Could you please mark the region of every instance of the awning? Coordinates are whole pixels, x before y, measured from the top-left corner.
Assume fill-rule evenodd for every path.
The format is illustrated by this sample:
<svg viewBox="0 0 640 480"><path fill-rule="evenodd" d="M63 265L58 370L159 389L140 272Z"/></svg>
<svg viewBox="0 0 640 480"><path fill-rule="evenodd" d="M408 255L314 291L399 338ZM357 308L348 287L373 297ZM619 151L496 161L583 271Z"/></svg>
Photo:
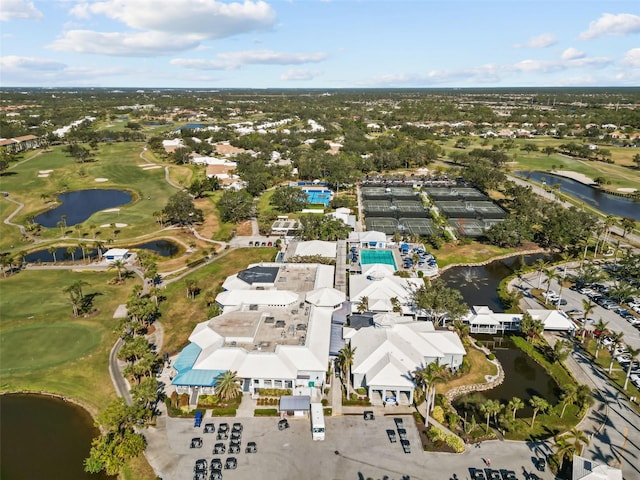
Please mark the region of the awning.
<svg viewBox="0 0 640 480"><path fill-rule="evenodd" d="M310 396L280 396L280 404L279 411L310 411Z"/></svg>
<svg viewBox="0 0 640 480"><path fill-rule="evenodd" d="M345 342L342 335L343 333L343 325L337 324L332 324L331 327L330 339L329 354L331 356L337 356L342 348L344 347Z"/></svg>

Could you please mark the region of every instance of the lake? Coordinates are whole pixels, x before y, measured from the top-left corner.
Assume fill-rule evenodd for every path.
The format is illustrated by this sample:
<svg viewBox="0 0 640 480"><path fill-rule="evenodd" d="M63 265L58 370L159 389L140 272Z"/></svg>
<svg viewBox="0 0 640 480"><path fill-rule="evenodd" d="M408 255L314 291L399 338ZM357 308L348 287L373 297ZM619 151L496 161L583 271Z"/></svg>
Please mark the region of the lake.
<svg viewBox="0 0 640 480"><path fill-rule="evenodd" d="M473 335L477 340L488 345L501 363L505 373L505 381L493 389L481 392L477 392L460 397L452 403L462 416L465 411L477 413L477 406L489 399L498 400L505 405L515 396L523 400L525 404L524 408L518 411L518 416L523 417L532 416L533 411L529 404L529 400L535 395L543 398L553 405L558 403L562 391L556 382L545 370L526 354L514 346L508 337L484 335ZM482 423L484 417L476 415L477 422ZM494 343L494 337L499 340Z"/></svg>
<svg viewBox="0 0 640 480"><path fill-rule="evenodd" d="M141 244L131 246L132 249L143 249L150 250L162 257L171 257L175 255L179 252L179 247L175 243L168 240L161 239L148 242Z"/></svg>
<svg viewBox="0 0 640 480"><path fill-rule="evenodd" d="M33 221L47 228L54 228L58 226L58 222L62 221L62 217L66 215L66 225L69 227L83 222L96 212L121 206L131 202L131 194L125 191L112 189L94 189L90 190L83 190L59 194L57 197L62 204L37 216Z"/></svg>
<svg viewBox="0 0 640 480"><path fill-rule="evenodd" d="M84 472L83 460L88 456L92 439L99 433L93 424L93 419L85 410L78 406L53 397L37 395L10 394L0 396L0 435L2 439L2 447L0 451L0 477L4 480L39 480L43 478L85 480L115 480L115 478L102 474L95 475Z"/></svg>
<svg viewBox="0 0 640 480"><path fill-rule="evenodd" d="M56 262L67 261L72 261L75 259L76 262L83 260L82 251L80 247L75 247L73 256L68 252L67 247L56 247L55 254ZM24 258L27 263L40 263L53 262L53 254L48 251L48 249L42 249L44 250L39 250L28 253ZM87 248L85 251L85 259L95 259L98 255L96 249L92 248Z"/></svg>
<svg viewBox="0 0 640 480"><path fill-rule="evenodd" d="M523 177L531 179L539 183L545 182L548 186L558 185L561 192L566 193L578 199L604 213L624 217L632 218L636 220L640 220L640 202L635 202L631 199L617 196L606 193L598 189L581 183L571 179L544 172L532 171L519 171L515 173Z"/></svg>
<svg viewBox="0 0 640 480"><path fill-rule="evenodd" d="M503 308L497 293L498 285L502 279L512 274L524 265L532 265L540 258L547 260L551 258L548 254L540 253L541 254L518 255L504 259L494 261L484 266L470 267L452 267L442 272L439 277L450 287L460 291L469 308L475 305L482 306L487 306L495 312L503 312Z"/></svg>

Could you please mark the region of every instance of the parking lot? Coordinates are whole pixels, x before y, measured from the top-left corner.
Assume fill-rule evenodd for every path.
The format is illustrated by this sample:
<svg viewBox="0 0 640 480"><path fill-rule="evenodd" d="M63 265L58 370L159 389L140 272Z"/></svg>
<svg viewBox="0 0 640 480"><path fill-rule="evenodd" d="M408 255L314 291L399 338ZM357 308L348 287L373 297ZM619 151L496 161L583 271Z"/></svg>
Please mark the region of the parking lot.
<svg viewBox="0 0 640 480"><path fill-rule="evenodd" d="M359 416L326 417L326 440L314 442L311 438L309 419L289 419L290 428L280 432L277 427L278 418L205 418L201 427L194 428L192 419L167 419L168 444L178 460L170 466L171 471L162 472L165 480L190 480L194 478L194 466L197 459L205 459L209 465L213 458L220 458L223 464L230 455L237 459L237 470L222 470L223 479L355 479L447 479L452 478L471 479L471 468L485 469L487 458L491 460L491 469L507 469L515 471L518 479L535 479L536 477L524 475L523 471L537 473L540 479L553 479L549 471L537 472L534 466L534 459L547 449L543 446L514 442L484 442L480 448L469 447L464 454L432 453L423 452L415 424L410 416L402 417L411 452L404 454L399 435L395 444L389 441L387 430L398 431L394 416L380 417L367 422ZM213 421L217 430L220 422L243 424L240 454L213 455L212 450L217 441L216 434L203 432L204 425ZM256 441L257 453L244 453L248 441ZM202 448L189 448L193 437L203 438Z"/></svg>

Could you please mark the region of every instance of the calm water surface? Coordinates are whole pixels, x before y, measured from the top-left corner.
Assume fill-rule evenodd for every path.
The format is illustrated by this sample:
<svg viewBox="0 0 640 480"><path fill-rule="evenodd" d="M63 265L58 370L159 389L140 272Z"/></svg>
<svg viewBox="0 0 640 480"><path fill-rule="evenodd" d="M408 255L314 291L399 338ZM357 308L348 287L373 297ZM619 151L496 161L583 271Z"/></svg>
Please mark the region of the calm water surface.
<svg viewBox="0 0 640 480"><path fill-rule="evenodd" d="M0 452L0 477L4 480L39 480L43 479L96 480L114 480L106 475L91 475L84 472L83 461L89 454L92 439L99 433L93 424L91 416L83 409L75 405L56 398L37 395L0 395L0 433L2 441Z"/></svg>
<svg viewBox="0 0 640 480"><path fill-rule="evenodd" d="M171 257L177 254L179 250L179 248L175 243L168 240L156 240L141 244L135 245L130 248L137 249L143 249L150 250L163 257Z"/></svg>
<svg viewBox="0 0 640 480"><path fill-rule="evenodd" d="M624 217L632 218L636 220L640 220L640 202L635 202L628 198L615 196L568 178L563 177L544 172L530 171L519 171L517 174L540 183L544 181L547 185L552 186L558 184L561 191L573 196L604 213Z"/></svg>
<svg viewBox="0 0 640 480"><path fill-rule="evenodd" d="M121 190L109 189L93 189L62 193L57 197L62 204L37 216L34 221L44 227L51 228L57 227L63 216L66 216L66 225L69 227L83 222L96 212L107 209L121 206L130 202L132 197L129 193Z"/></svg>

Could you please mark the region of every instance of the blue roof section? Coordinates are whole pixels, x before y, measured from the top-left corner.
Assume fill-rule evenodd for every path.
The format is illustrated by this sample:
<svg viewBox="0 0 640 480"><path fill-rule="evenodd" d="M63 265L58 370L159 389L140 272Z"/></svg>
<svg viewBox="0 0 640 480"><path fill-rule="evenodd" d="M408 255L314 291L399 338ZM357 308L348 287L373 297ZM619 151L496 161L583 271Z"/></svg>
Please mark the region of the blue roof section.
<svg viewBox="0 0 640 480"><path fill-rule="evenodd" d="M172 382L173 385L184 386L204 386L213 387L218 376L224 373L224 371L218 370L193 370L189 369L188 371L182 372L175 377Z"/></svg>
<svg viewBox="0 0 640 480"><path fill-rule="evenodd" d="M185 370L190 370L195 363L199 355L202 350L199 346L193 343L191 343L184 348L175 361L173 366L180 374Z"/></svg>

